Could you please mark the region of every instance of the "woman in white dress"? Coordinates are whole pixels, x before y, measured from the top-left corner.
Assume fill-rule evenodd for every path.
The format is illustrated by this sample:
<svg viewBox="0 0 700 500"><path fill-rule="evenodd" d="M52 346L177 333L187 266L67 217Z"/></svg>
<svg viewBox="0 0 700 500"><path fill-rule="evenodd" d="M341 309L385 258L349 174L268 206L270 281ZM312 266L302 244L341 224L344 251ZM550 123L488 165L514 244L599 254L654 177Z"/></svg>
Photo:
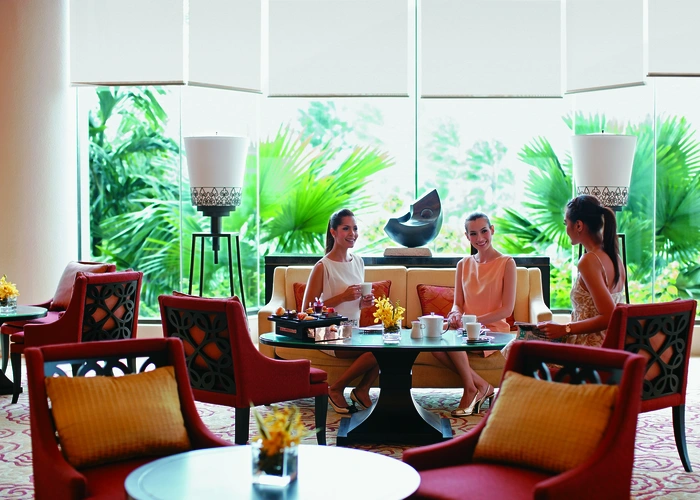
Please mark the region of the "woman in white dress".
<svg viewBox="0 0 700 500"><path fill-rule="evenodd" d="M304 295L303 304L308 304L318 296L327 307L331 307L358 327L361 309L373 306L374 297L370 294L362 297L361 284L364 280L364 264L361 258L350 253L358 237L358 231L354 214L347 208L333 214L330 218L326 235L326 254L313 268L309 277ZM371 407L372 401L368 393L372 384L379 374L379 367L373 354L369 352L364 353L343 351L322 351L328 354L338 357L355 359L345 372L329 388L329 402L337 413L347 414L358 410L353 403L350 407L344 397L344 390L357 376L362 378L350 395L351 399L363 409Z"/></svg>

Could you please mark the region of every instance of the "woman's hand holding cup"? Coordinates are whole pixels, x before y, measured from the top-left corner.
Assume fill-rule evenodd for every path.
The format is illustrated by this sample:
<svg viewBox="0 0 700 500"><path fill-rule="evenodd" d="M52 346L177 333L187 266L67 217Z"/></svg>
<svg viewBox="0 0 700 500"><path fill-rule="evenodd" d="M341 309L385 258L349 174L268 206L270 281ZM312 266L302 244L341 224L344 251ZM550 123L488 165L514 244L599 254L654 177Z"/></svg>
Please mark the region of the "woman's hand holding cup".
<svg viewBox="0 0 700 500"><path fill-rule="evenodd" d="M450 328L454 329L458 329L460 327L461 323L461 313L458 311L451 311L448 315L446 319L449 323Z"/></svg>
<svg viewBox="0 0 700 500"><path fill-rule="evenodd" d="M351 285L342 293L343 302L351 302L361 298L362 294L361 285L357 284L355 285Z"/></svg>

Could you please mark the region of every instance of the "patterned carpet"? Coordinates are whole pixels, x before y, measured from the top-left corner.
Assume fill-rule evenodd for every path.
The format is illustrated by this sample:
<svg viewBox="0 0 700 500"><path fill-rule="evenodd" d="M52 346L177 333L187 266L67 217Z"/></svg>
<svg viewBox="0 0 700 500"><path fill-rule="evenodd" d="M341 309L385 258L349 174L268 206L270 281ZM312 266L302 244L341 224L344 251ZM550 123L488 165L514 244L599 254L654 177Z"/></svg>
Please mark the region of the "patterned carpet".
<svg viewBox="0 0 700 500"><path fill-rule="evenodd" d="M668 499L685 498L700 498L700 473L685 473L679 460L674 442L670 409L640 415L638 427L632 493L632 497L641 499L664 498ZM33 483L28 406L27 396L23 394L16 405L10 405L11 396L0 396L0 498L28 499L33 497ZM687 437L690 458L696 470L700 471L700 358L693 358L691 365L686 415ZM230 408L201 403L197 403L200 413L207 426L217 434L232 441L234 437L234 412ZM422 390L414 390L415 397L424 407L448 417L450 413L444 409L455 407L462 392L457 390ZM407 447L382 445L378 446L356 446L360 448L400 459L402 453ZM473 416L466 419L451 419L455 434L459 435L474 427L481 417ZM340 417L329 408L327 423L328 445L334 445ZM313 426L313 399L298 400L306 422ZM315 443L315 437L310 437L304 442ZM251 436L255 432L251 424ZM262 412L269 411L263 407Z"/></svg>

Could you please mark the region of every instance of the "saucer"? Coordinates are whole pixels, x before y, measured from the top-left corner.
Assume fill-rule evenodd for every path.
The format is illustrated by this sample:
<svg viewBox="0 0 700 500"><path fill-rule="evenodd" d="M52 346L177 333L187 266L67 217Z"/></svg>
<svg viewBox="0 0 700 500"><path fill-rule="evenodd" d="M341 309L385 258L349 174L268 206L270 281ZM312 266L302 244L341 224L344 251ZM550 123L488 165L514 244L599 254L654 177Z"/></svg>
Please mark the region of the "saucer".
<svg viewBox="0 0 700 500"><path fill-rule="evenodd" d="M482 336L478 339L472 340L465 338L465 342L469 344L474 344L491 343L491 341L495 339L495 337L487 336Z"/></svg>

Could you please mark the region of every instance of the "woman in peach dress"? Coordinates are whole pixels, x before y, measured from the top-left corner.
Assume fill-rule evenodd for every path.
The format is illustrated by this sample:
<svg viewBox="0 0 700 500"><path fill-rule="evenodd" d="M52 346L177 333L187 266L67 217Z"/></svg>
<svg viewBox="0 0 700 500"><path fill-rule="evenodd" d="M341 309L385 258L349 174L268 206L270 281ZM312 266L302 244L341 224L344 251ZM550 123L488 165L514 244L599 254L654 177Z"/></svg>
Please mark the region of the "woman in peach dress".
<svg viewBox="0 0 700 500"><path fill-rule="evenodd" d="M483 326L494 332L507 332L511 330L505 319L513 312L516 288L516 266L513 258L497 251L492 245L494 227L485 214L477 212L468 216L465 222L465 234L476 254L465 257L458 263L455 278L455 291L453 307L447 318L452 328L460 328L462 314L473 314ZM493 399L494 388L471 368L466 352L462 351L433 353L437 359L460 375L464 389L458 408L450 412L453 417L464 417L479 412L485 401Z"/></svg>

